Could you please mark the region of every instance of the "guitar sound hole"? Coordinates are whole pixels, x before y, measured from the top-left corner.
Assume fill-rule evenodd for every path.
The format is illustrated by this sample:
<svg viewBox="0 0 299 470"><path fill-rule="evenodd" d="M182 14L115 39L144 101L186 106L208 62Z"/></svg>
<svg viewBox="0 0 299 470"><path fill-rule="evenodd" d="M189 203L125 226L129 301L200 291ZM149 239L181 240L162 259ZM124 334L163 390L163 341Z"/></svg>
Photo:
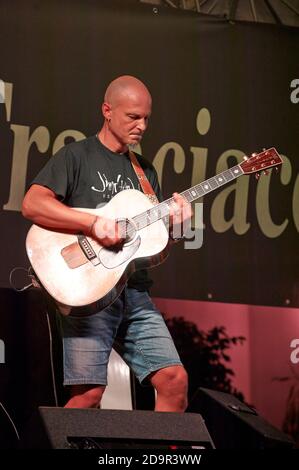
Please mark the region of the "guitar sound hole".
<svg viewBox="0 0 299 470"><path fill-rule="evenodd" d="M136 235L136 228L134 224L131 220L127 219L119 219L118 222L121 228L121 232L125 234L125 244L129 243L135 239Z"/></svg>

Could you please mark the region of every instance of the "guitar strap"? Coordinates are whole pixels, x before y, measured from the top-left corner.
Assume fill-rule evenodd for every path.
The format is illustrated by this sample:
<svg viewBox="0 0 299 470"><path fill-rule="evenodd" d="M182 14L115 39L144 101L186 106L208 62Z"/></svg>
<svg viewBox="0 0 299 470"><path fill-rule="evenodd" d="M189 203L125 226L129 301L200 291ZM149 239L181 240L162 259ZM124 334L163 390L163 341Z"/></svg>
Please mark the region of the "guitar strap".
<svg viewBox="0 0 299 470"><path fill-rule="evenodd" d="M129 149L129 154L131 162L131 163L136 174L143 192L154 205L159 204L159 202L153 189L138 161L136 155L130 150Z"/></svg>

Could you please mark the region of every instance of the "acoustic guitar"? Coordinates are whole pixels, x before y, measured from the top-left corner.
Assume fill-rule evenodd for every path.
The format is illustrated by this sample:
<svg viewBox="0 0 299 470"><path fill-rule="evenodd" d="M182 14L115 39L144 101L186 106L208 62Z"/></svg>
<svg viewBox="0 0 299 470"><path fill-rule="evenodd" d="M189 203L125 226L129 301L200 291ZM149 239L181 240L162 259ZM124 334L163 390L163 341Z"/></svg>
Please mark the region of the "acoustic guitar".
<svg viewBox="0 0 299 470"><path fill-rule="evenodd" d="M88 305L97 301L99 310L109 305L118 297L130 275L137 269L148 268L162 263L168 254L169 236L166 220L173 199L171 198L155 205L140 191L133 189L129 189L116 194L109 203L102 208L94 209L76 208L76 210L90 213L112 219L111 214L115 214L115 218L119 221L125 242L121 250L117 251L105 248L93 239L80 234L70 234L36 225L32 226L27 234L26 249L32 267L42 285L61 307L62 313L67 314L72 310L66 306L75 307ZM274 147L249 157L244 157L244 161L192 187L181 193L188 201L192 202L232 181L240 176L259 172L282 164L282 159Z"/></svg>

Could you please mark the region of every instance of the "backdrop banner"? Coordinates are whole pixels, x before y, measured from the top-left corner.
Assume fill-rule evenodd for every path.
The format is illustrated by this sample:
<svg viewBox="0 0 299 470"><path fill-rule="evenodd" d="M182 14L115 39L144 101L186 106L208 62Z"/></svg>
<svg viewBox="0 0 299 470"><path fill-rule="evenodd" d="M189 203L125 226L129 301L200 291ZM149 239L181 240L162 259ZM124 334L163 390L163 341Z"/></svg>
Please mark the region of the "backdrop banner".
<svg viewBox="0 0 299 470"><path fill-rule="evenodd" d="M20 213L23 196L31 181L46 162L58 149L67 143L96 133L102 122L100 105L105 89L111 80L122 74L136 75L147 84L153 96L153 111L149 126L139 151L156 166L165 198L175 191L182 191L240 162L244 156L274 146L285 161L279 173L273 171L257 180L252 176L243 176L203 197L203 243L186 246L182 243L175 246L166 262L150 272L155 282L152 294L158 297L281 306L299 306L298 232L299 228L299 80L298 67L299 33L296 29L263 24L235 23L189 12L143 4L127 6L121 1L102 0L66 1L1 1L0 11L1 64L0 69L0 207L1 241L0 287L9 287L9 274L15 266L29 266L25 250L25 240L30 224ZM195 206L195 238L200 236L200 206Z"/></svg>

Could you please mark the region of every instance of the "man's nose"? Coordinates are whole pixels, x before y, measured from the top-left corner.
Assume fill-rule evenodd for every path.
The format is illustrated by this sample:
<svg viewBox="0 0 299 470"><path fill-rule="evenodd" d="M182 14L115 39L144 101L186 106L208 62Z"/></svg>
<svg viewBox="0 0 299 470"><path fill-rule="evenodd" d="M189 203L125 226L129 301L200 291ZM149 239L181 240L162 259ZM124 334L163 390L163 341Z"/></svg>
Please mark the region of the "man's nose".
<svg viewBox="0 0 299 470"><path fill-rule="evenodd" d="M138 129L142 130L140 131L145 131L147 126L147 122L145 118L141 118L140 120L139 118L137 125Z"/></svg>

